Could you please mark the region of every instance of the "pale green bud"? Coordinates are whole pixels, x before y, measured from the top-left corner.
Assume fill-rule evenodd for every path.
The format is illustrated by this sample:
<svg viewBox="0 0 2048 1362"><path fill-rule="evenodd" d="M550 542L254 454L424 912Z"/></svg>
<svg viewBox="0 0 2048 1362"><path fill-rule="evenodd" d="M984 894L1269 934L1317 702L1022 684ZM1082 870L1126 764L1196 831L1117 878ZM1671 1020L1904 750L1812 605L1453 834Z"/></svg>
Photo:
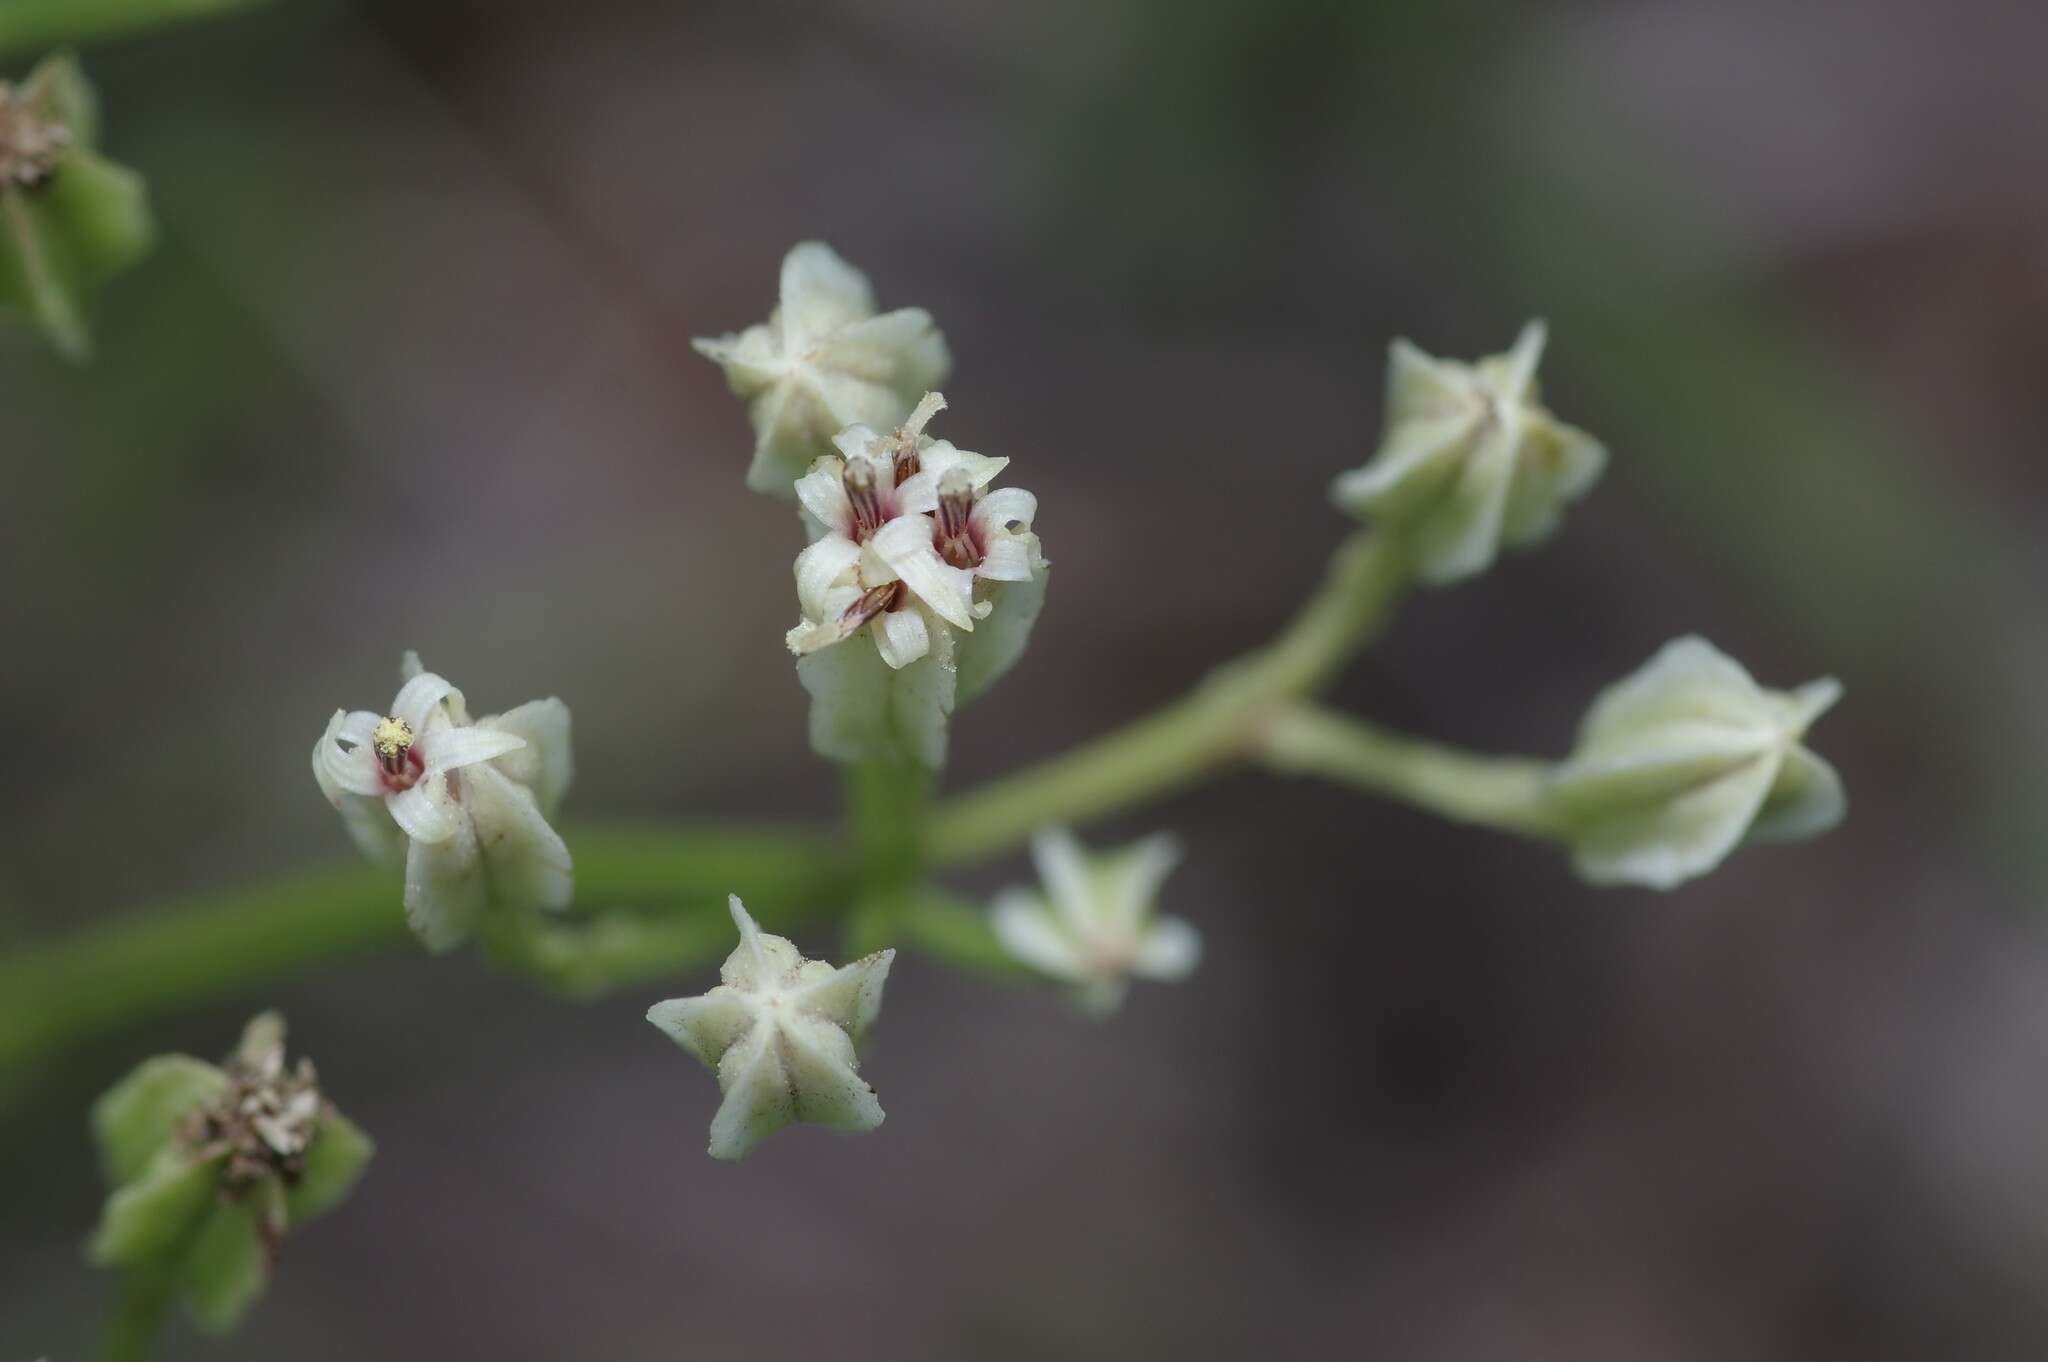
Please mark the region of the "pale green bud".
<svg viewBox="0 0 2048 1362"><path fill-rule="evenodd" d="M1699 637L1685 637L1667 645L1639 671L1603 692L1584 719L1576 749L1553 777L1551 796L1580 874L1597 883L1624 883L1666 889L1711 870L1743 841L1791 840L1815 836L1840 822L1847 808L1843 787L1834 769L1802 744L1808 728L1842 694L1839 682L1825 678L1786 692L1760 688L1743 668Z"/></svg>
<svg viewBox="0 0 2048 1362"><path fill-rule="evenodd" d="M267 1012L251 1022L235 1055L219 1068L179 1054L147 1060L96 1101L90 1122L112 1192L87 1252L95 1264L168 1277L198 1324L215 1332L232 1328L261 1293L280 1242L289 1231L338 1204L358 1180L374 1148L368 1138L321 1096L310 1062L286 1069L282 1019Z"/></svg>
<svg viewBox="0 0 2048 1362"><path fill-rule="evenodd" d="M722 983L701 996L663 1001L649 1010L646 1018L716 1074L724 1098L711 1124L709 1154L724 1161L742 1158L770 1134L792 1123L812 1123L843 1132L862 1133L880 1126L885 1116L873 1089L859 1074L855 1047L878 1016L894 951L886 949L842 967L804 959L790 940L762 932L735 895L728 904L742 939L721 970Z"/></svg>
<svg viewBox="0 0 2048 1362"><path fill-rule="evenodd" d="M1534 544L1555 529L1566 503L1585 493L1604 468L1607 453L1597 439L1556 419L1539 401L1535 370L1547 337L1542 322L1530 322L1510 352L1469 364L1433 358L1402 339L1390 347L1384 432L1378 452L1362 467L1336 479L1332 497L1345 511L1408 537L1419 578L1445 585L1478 574L1490 566L1502 548Z"/></svg>
<svg viewBox="0 0 2048 1362"><path fill-rule="evenodd" d="M852 424L887 430L903 422L922 393L941 384L951 365L945 342L925 310L910 307L879 315L868 278L822 243L805 241L790 251L782 264L778 304L766 320L739 333L693 341L694 348L721 366L734 393L746 401L757 441L746 482L750 489L785 499L814 460L831 452L833 435Z"/></svg>

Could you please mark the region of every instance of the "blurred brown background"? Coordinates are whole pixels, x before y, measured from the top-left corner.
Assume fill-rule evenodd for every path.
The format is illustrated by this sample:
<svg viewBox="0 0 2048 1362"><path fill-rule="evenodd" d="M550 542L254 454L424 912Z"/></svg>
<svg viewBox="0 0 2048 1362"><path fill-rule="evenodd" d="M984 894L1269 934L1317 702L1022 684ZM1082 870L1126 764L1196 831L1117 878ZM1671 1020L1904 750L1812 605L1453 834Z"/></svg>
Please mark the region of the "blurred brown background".
<svg viewBox="0 0 2048 1362"><path fill-rule="evenodd" d="M1025 665L956 726L955 789L1137 715L1278 625L1344 529L1324 490L1375 438L1383 346L1396 333L1458 357L1502 349L1528 314L1550 317L1553 405L1611 443L1613 469L1554 542L1463 589L1420 596L1342 688L1347 704L1486 749L1561 752L1588 697L1677 632L1703 631L1776 685L1837 673L1849 697L1814 734L1850 784L1849 824L1811 846L1749 852L1675 896L1589 890L1552 851L1449 827L1339 790L1240 776L1089 835L1177 829L1195 850L1166 903L1204 928L1211 954L1192 985L1143 989L1105 1026L1035 992L992 991L917 960L898 969L872 1069L891 1119L870 1139L788 1134L736 1169L701 1155L715 1085L639 1019L664 986L575 1009L465 960L390 959L266 991L382 1152L353 1204L292 1243L273 1294L225 1344L172 1334L171 1358L812 1359L2025 1359L2048 1352L2048 839L2041 838L2048 326L2048 10L1993 1L1836 3L1181 0L1023 5L292 0L227 21L88 50L115 156L150 175L166 240L106 301L97 368L67 372L18 330L0 336L0 701L12 717L0 804L0 942L349 853L303 756L333 706L373 703L411 645L486 708L557 692L576 708L579 817L829 815L834 780L808 752L780 633L794 617L788 513L743 491L745 417L686 341L760 319L789 244L822 237L872 274L884 306L930 306L957 354L946 435L1013 460L1059 574ZM83 1356L103 1289L78 1256L100 1192L79 1130L90 1095L145 1053L228 1048L241 1006L95 1045L0 1126L0 1357ZM1016 861L959 882L978 893L1023 874Z"/></svg>

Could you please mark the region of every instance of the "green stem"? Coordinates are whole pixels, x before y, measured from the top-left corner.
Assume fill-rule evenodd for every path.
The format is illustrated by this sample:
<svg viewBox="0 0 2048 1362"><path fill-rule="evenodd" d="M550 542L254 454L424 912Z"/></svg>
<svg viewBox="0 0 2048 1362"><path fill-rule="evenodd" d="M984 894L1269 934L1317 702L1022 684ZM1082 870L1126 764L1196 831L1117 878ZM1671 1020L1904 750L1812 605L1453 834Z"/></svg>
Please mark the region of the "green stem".
<svg viewBox="0 0 2048 1362"><path fill-rule="evenodd" d="M199 896L141 915L112 918L76 933L18 951L0 964L0 1092L37 1060L150 1018L235 998L320 965L406 948L410 942L392 872L365 866ZM812 834L760 828L698 828L682 831L578 830L568 837L577 861L579 897L586 904L660 907L723 904L726 893L739 892L765 921L787 920L837 901L852 883L846 857L835 841ZM566 918L543 947L571 989L602 975L605 959L616 960L621 931L609 913L582 930L595 964L564 957L578 945L579 919ZM649 927L641 941L667 948L653 965L687 963L696 928L678 927L663 940Z"/></svg>
<svg viewBox="0 0 2048 1362"><path fill-rule="evenodd" d="M1410 579L1410 557L1402 542L1388 536L1360 532L1339 550L1322 587L1274 642L1218 670L1178 702L1082 747L951 801L936 813L930 829L931 858L938 865L956 865L999 854L1020 844L1040 825L1099 816L1184 787L1221 766L1248 758L1264 717L1276 706L1321 691L1356 652L1375 638Z"/></svg>
<svg viewBox="0 0 2048 1362"><path fill-rule="evenodd" d="M175 1296L176 1279L173 1271L131 1269L121 1275L112 1311L106 1316L98 1356L101 1362L145 1362L153 1350Z"/></svg>
<svg viewBox="0 0 2048 1362"><path fill-rule="evenodd" d="M1304 703L1270 714L1261 731L1260 755L1269 767L1284 774L1317 776L1353 785L1425 810L1449 820L1537 838L1556 838L1560 829L1548 799L1550 764L1535 759L1484 757L1386 731L1368 723Z"/></svg>
<svg viewBox="0 0 2048 1362"><path fill-rule="evenodd" d="M43 50L71 43L90 42L216 16L262 3L266 0L9 0L0 6L0 53L11 54Z"/></svg>

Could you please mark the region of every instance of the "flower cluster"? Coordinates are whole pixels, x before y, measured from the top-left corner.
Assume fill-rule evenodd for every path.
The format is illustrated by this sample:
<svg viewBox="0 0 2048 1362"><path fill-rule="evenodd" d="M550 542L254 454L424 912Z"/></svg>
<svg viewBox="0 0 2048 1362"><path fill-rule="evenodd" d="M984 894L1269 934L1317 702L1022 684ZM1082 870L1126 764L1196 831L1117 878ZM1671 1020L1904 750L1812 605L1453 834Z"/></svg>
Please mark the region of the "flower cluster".
<svg viewBox="0 0 2048 1362"><path fill-rule="evenodd" d="M363 852L378 864L405 865L404 906L416 933L431 950L448 950L472 934L485 910L564 909L573 897L572 863L567 848L550 824L572 777L569 710L559 699L533 701L501 714L471 720L462 693L444 678L424 670L416 654L404 655L402 687L386 712L337 710L312 752L313 775Z"/></svg>
<svg viewBox="0 0 2048 1362"><path fill-rule="evenodd" d="M910 307L879 315L868 278L820 242L805 242L790 250L782 265L778 304L766 321L737 334L695 340L694 348L721 366L734 393L747 401L757 441L746 482L753 490L784 498L837 432L857 423L884 429L902 421L919 395L943 382L951 366L946 344L926 311Z"/></svg>
<svg viewBox="0 0 2048 1362"><path fill-rule="evenodd" d="M221 1067L179 1054L148 1059L96 1101L91 1120L111 1194L88 1251L96 1263L166 1276L201 1326L217 1331L233 1327L261 1292L285 1234L341 1202L361 1174L374 1146L323 1096L310 1060L286 1067L284 1023L268 1012L249 1023L237 1052Z"/></svg>
<svg viewBox="0 0 2048 1362"><path fill-rule="evenodd" d="M1157 916L1155 902L1162 883L1181 858L1173 838L1159 834L1113 852L1090 855L1065 828L1049 828L1036 834L1031 852L1043 886L1039 889L1009 888L997 896L990 909L991 927L1005 950L1017 961L1073 987L1076 1000L1085 1010L1105 1014L1120 1005L1130 976L1172 982L1188 977L1200 960L1200 933L1182 919Z"/></svg>
<svg viewBox="0 0 2048 1362"><path fill-rule="evenodd" d="M1557 421L1538 399L1535 372L1547 335L1541 322L1531 322L1510 352L1471 365L1432 358L1404 340L1391 346L1387 381L1385 431L1379 449L1367 465L1338 477L1332 492L1340 507L1408 537L1418 576L1431 583L1449 583L1483 572L1504 548L1533 544L1555 529L1565 504L1586 492L1607 462L1604 447L1589 434Z"/></svg>
<svg viewBox="0 0 2048 1362"><path fill-rule="evenodd" d="M1807 728L1841 696L1841 685L1829 677L1784 693L1761 688L1740 665L1699 637L1684 637L1668 644L1637 672L1606 690L1588 711L1573 754L1554 775L1551 793L1580 873L1591 881L1669 888L1712 869L1743 841L1785 841L1813 836L1839 823L1847 810L1841 781L1829 764L1802 745Z"/></svg>
<svg viewBox="0 0 2048 1362"><path fill-rule="evenodd" d="M822 458L794 485L812 541L796 559L795 576L803 618L786 636L812 700L812 742L821 753L838 761L897 755L933 768L943 763L947 719L957 703L992 685L1020 656L1043 600L1047 566L1033 529L1037 499L1023 489L990 487L1009 461L966 451L925 434L928 423L946 404L941 394L927 393L901 426L885 434L857 424L835 435L836 454Z"/></svg>
<svg viewBox="0 0 2048 1362"><path fill-rule="evenodd" d="M872 1087L859 1075L856 1047L877 1017L894 952L887 949L841 967L804 959L789 940L762 932L735 895L728 902L741 942L721 968L721 984L700 996L667 1000L650 1009L646 1018L716 1074L724 1099L711 1124L709 1154L721 1160L739 1160L770 1134L792 1123L812 1123L843 1132L860 1133L879 1127L885 1116Z"/></svg>

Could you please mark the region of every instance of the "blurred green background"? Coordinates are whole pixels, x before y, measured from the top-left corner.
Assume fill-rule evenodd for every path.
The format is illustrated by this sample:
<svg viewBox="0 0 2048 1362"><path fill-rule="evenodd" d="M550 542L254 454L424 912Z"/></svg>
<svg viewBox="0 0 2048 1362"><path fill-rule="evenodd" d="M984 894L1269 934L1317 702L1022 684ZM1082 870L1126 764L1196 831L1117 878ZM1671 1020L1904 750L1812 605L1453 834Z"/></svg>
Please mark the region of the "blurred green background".
<svg viewBox="0 0 2048 1362"><path fill-rule="evenodd" d="M2048 955L2036 910L2048 878L2037 796L2048 743L2043 370L2048 361L2048 99L2036 70L2048 12L1986 0L1825 2L987 4L282 0L84 49L106 105L105 150L150 177L164 241L101 308L97 365L72 371L18 328L0 337L0 700L12 717L0 802L0 950L173 895L341 861L349 850L304 766L325 715L384 695L408 646L487 709L554 692L576 709L579 818L828 816L836 783L809 751L780 633L794 618L788 513L743 491L744 416L687 340L759 319L788 245L818 236L871 273L884 306L930 306L957 354L946 432L1034 489L1058 581L1025 665L956 726L953 789L1059 750L1158 703L1282 621L1344 529L1324 488L1372 446L1388 338L1459 357L1502 349L1529 314L1551 320L1550 399L1614 449L1611 472L1553 543L1460 590L1419 595L1341 693L1373 715L1483 749L1560 753L1587 698L1678 632L1704 632L1773 685L1838 674L1849 696L1813 735L1850 783L1850 822L1811 846L1750 852L1675 896L1589 890L1556 855L1324 788L1239 776L1093 834L1176 829L1195 850L1165 904L1204 927L1211 955L1192 985L1142 991L1105 1027L1034 991L993 991L918 961L899 970L871 1070L891 1120L859 1142L799 1131L734 1169L701 1156L715 1087L638 1018L697 975L576 1009L464 960L359 962L82 1048L0 1113L0 1355L80 1357L103 1292L78 1255L100 1194L80 1128L90 1095L148 1052L222 1053L253 1006L276 1003L381 1154L353 1204L290 1245L273 1294L232 1341L169 1340L171 1358L787 1358L2033 1359L2048 1345ZM1024 873L1010 862L959 880L979 893Z"/></svg>

